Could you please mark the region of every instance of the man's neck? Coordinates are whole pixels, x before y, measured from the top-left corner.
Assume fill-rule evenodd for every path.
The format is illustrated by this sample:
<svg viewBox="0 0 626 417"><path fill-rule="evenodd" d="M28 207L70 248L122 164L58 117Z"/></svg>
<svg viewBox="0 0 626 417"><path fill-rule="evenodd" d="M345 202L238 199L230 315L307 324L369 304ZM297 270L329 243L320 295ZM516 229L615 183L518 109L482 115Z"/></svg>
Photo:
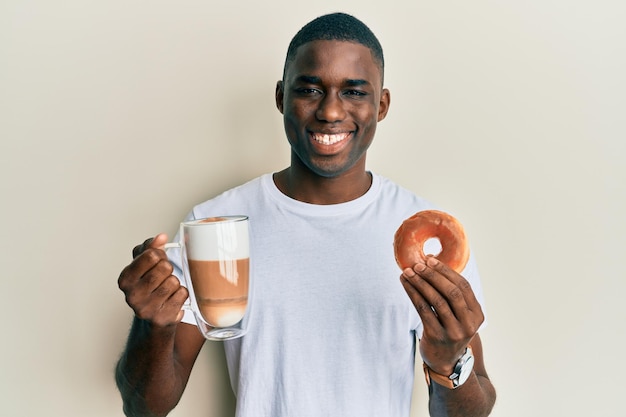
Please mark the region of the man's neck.
<svg viewBox="0 0 626 417"><path fill-rule="evenodd" d="M356 199L365 194L371 186L372 180L371 174L363 169L350 171L335 177L323 177L315 174L308 170L297 169L293 165L275 174L273 178L278 189L284 194L293 199L307 203L323 205L336 204L342 203Z"/></svg>

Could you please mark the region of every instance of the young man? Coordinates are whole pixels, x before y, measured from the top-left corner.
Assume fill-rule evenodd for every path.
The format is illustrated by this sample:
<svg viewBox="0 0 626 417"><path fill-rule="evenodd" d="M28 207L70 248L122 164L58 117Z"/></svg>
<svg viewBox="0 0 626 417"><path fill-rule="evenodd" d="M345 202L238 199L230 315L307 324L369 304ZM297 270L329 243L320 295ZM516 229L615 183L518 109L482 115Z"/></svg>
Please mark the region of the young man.
<svg viewBox="0 0 626 417"><path fill-rule="evenodd" d="M276 84L276 105L284 117L286 135L291 147L291 166L277 173L264 175L193 208L187 219L233 214L249 215L255 296L249 332L244 337L224 342L232 386L237 396L237 417L326 416L409 416L417 343L429 377L430 407L432 416L486 416L493 406L496 394L486 374L478 330L484 319L480 303L480 281L472 258L461 276L432 258L403 271L399 281L392 246L394 232L404 219L417 212L434 206L365 168L366 152L374 137L377 123L385 118L390 104L390 92L383 87L384 60L379 41L363 23L345 13L322 16L302 28L289 47L282 80ZM161 249L168 239L162 233L135 249L133 262L122 271L118 283L135 315L128 343L117 367L117 380L128 416L159 416L167 414L179 401L204 340L191 318L180 310L189 293L179 284L180 266ZM461 365L469 356L469 344L474 358ZM447 378L457 370L463 376Z"/></svg>

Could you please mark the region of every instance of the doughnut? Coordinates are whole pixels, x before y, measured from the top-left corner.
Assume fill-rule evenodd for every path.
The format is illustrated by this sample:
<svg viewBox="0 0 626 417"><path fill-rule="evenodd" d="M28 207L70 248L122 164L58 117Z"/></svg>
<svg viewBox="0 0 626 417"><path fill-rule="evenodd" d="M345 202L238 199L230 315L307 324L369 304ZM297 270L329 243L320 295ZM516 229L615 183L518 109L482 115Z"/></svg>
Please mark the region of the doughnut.
<svg viewBox="0 0 626 417"><path fill-rule="evenodd" d="M413 267L418 261L427 259L424 253L424 243L433 238L438 239L441 245L441 252L434 257L459 273L464 269L469 257L469 249L464 229L458 220L446 213L436 210L425 210L416 213L404 221L397 230L394 237L394 253L397 264L402 269Z"/></svg>

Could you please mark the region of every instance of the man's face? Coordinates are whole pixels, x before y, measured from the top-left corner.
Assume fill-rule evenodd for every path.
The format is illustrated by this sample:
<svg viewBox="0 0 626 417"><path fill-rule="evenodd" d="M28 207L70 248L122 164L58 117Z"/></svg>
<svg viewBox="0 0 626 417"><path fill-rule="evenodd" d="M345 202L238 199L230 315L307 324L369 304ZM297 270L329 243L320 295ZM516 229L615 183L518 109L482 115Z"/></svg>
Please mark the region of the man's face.
<svg viewBox="0 0 626 417"><path fill-rule="evenodd" d="M285 131L293 151L307 168L319 176L335 177L354 169L365 169L365 154L374 137L376 126L386 115L390 100L389 91L382 88L382 74L369 49L361 44L342 41L323 41L309 42L299 47L294 60L287 66L283 81L278 82L276 90L276 103L284 118Z"/></svg>

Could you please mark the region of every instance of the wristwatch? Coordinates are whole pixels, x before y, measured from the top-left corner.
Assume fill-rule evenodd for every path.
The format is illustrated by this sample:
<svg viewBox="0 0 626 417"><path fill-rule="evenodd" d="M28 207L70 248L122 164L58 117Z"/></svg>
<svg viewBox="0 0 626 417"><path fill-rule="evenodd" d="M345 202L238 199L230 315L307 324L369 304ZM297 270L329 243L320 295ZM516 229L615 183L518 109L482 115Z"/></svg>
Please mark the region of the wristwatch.
<svg viewBox="0 0 626 417"><path fill-rule="evenodd" d="M465 352L455 365L452 375L447 376L436 373L429 368L425 363L423 364L427 384L430 386L432 381L449 389L456 389L467 381L473 369L474 359L471 347L468 346Z"/></svg>

